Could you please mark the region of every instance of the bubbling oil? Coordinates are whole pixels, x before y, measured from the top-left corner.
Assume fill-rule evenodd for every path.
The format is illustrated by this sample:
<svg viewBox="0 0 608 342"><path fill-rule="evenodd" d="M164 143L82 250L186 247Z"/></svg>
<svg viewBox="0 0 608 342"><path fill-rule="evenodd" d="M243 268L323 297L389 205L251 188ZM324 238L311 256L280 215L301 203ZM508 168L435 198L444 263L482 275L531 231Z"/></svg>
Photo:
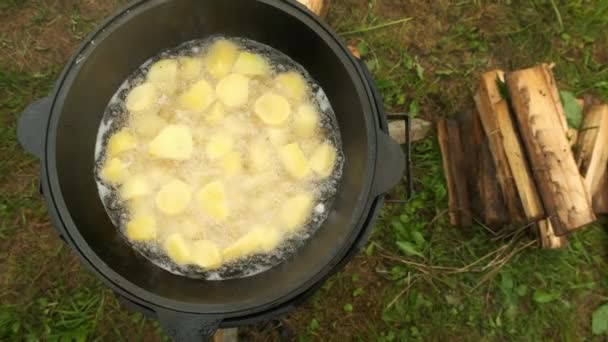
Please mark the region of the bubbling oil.
<svg viewBox="0 0 608 342"><path fill-rule="evenodd" d="M329 100L319 85L303 67L276 49L248 39L215 36L207 39L191 41L149 59L122 84L108 104L99 128L95 151L95 174L100 197L111 220L131 246L151 262L173 273L190 277L217 280L250 276L271 268L292 255L325 222L340 183L344 161L337 121ZM175 98L198 80L204 79L214 86L218 82L203 69L196 78L179 78L172 84L157 84L160 90L154 104L143 112L132 112L127 109L126 100L131 91L145 82L152 66L160 60L188 58L200 59L208 54L211 47L219 41L227 41L237 46L239 50L261 56L270 68L262 75L250 76L248 100L245 105L226 108L223 117L216 118L182 109L175 105ZM280 242L262 251L258 250L235 260L223 261L218 267L206 268L187 262L178 262L168 254L162 243L174 234L180 234L190 249L194 240L212 241L223 252L258 226L278 228ZM304 99L295 99L285 96L289 103L292 118L302 105L311 106L319 116L318 131L312 136L296 137L293 119L278 127L265 125L255 116L254 109L256 100L269 91L276 92L276 78L288 72L295 72L305 80L307 88ZM279 150L290 143L298 143L304 155L308 158L325 142L335 150L335 162L330 174L323 177L309 176L296 182L281 161ZM146 180L147 194L125 199L124 182L110 181L104 174L104 169L113 157L108 154L108 141L119 132L125 132L136 141L118 156L128 178L139 177ZM169 160L150 155L150 141L167 125L178 125L188 127L192 135L193 148L190 157L185 160ZM192 192L190 203L177 215L160 212L155 197L161 187L172 179L180 179ZM215 180L223 184L229 215L224 221L211 217L196 204L194 199L198 190ZM286 201L301 193L312 194L313 204L305 222L295 229L284 229L280 210ZM221 162L211 159L206 147L216 134L230 137L232 144L230 151L239 157L242 162L238 172L227 173ZM144 241L128 238L127 225L141 212L152 213L156 221L156 237ZM252 152L252 146L258 146L266 155L261 170L251 171L247 158Z"/></svg>

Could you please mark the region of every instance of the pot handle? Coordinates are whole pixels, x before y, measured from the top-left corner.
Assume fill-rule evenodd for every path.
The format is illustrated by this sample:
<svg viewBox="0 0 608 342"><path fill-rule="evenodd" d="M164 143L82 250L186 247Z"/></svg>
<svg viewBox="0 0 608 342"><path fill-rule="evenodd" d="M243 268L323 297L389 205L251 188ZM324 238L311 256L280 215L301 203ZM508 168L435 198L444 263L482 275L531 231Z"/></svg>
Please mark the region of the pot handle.
<svg viewBox="0 0 608 342"><path fill-rule="evenodd" d="M375 170L373 189L375 195L380 195L387 192L399 183L403 178L406 167L406 158L404 152L399 144L388 135L388 126L386 122L386 114L384 110L383 100L376 86L372 76L364 61L358 58L357 60L371 89L380 120L380 129L377 136L377 156Z"/></svg>
<svg viewBox="0 0 608 342"><path fill-rule="evenodd" d="M39 159L42 159L45 145L46 128L51 109L52 101L51 97L45 97L35 101L26 107L26 108L21 114L18 121L17 132L18 141L25 150Z"/></svg>
<svg viewBox="0 0 608 342"><path fill-rule="evenodd" d="M163 330L173 341L180 342L193 342L210 341L219 327L222 320L219 316L197 315L163 309L156 309L156 315Z"/></svg>

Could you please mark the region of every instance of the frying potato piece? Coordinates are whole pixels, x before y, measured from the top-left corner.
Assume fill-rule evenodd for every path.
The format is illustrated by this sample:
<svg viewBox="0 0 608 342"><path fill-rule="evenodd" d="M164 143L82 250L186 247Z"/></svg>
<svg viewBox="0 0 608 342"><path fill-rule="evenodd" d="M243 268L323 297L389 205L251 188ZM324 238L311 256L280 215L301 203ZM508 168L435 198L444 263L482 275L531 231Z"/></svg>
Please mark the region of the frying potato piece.
<svg viewBox="0 0 608 342"><path fill-rule="evenodd" d="M258 252L261 248L260 234L256 231L251 231L244 235L223 250L222 253L224 260L228 261L232 261Z"/></svg>
<svg viewBox="0 0 608 342"><path fill-rule="evenodd" d="M293 179L299 180L309 175L310 171L309 163L308 162L298 143L293 143L283 146L279 151L279 156L284 168Z"/></svg>
<svg viewBox="0 0 608 342"><path fill-rule="evenodd" d="M223 166L224 172L228 175L235 175L241 173L242 169L242 162L241 157L239 153L234 151L225 155L223 159Z"/></svg>
<svg viewBox="0 0 608 342"><path fill-rule="evenodd" d="M233 107L238 107L247 103L249 94L249 79L246 77L239 74L230 74L219 81L216 87L216 92L218 97L226 106Z"/></svg>
<svg viewBox="0 0 608 342"><path fill-rule="evenodd" d="M264 252L269 252L273 250L278 246L281 241L281 235L279 231L276 227L272 226L267 226L269 227L259 225L255 227L254 226L253 231L258 234L259 241L261 250Z"/></svg>
<svg viewBox="0 0 608 342"><path fill-rule="evenodd" d="M126 98L125 103L127 109L131 112L136 112L143 111L149 109L156 104L159 96L158 90L154 84L150 83L144 83L140 85L135 87L131 90Z"/></svg>
<svg viewBox="0 0 608 342"><path fill-rule="evenodd" d="M205 213L215 219L220 220L225 220L229 213L229 210L226 201L226 196L224 186L221 181L212 181L204 186L197 194L196 198L199 204Z"/></svg>
<svg viewBox="0 0 608 342"><path fill-rule="evenodd" d="M123 184L121 190L123 200L128 200L137 197L145 195L151 192L150 186L145 178L141 176L134 176L130 178Z"/></svg>
<svg viewBox="0 0 608 342"><path fill-rule="evenodd" d="M186 160L190 159L193 151L192 135L190 129L184 125L168 125L149 143L149 153L154 156L167 159L176 160Z"/></svg>
<svg viewBox="0 0 608 342"><path fill-rule="evenodd" d="M254 105L254 111L265 124L276 126L283 124L289 116L291 111L289 102L283 97L272 92L267 92L259 98L256 101Z"/></svg>
<svg viewBox="0 0 608 342"><path fill-rule="evenodd" d="M256 172L261 172L265 170L269 167L271 161L271 157L269 147L267 144L260 140L252 142L248 155L248 167L251 171Z"/></svg>
<svg viewBox="0 0 608 342"><path fill-rule="evenodd" d="M215 98L214 90L208 82L204 80L199 80L193 84L183 93L178 97L177 101L179 108L189 111L197 112L201 112L205 110L209 105L211 105Z"/></svg>
<svg viewBox="0 0 608 342"><path fill-rule="evenodd" d="M180 67L179 72L181 78L185 80L193 80L199 78L201 71L203 63L202 64L202 59L198 58L190 57L181 57L179 60Z"/></svg>
<svg viewBox="0 0 608 342"><path fill-rule="evenodd" d="M313 194L305 192L288 199L284 204L281 210L280 216L283 223L288 231L292 232L301 227L309 219L313 206Z"/></svg>
<svg viewBox="0 0 608 342"><path fill-rule="evenodd" d="M184 240L181 234L175 233L167 237L164 244L164 248L168 255L175 263L180 264L185 264L191 262L191 254L192 254L190 249Z"/></svg>
<svg viewBox="0 0 608 342"><path fill-rule="evenodd" d="M178 64L177 60L171 59L163 59L153 64L149 70L147 76L147 80L152 82L171 83L175 83L177 78Z"/></svg>
<svg viewBox="0 0 608 342"><path fill-rule="evenodd" d="M304 138L309 138L315 135L319 125L319 116L316 110L312 105L308 104L304 104L299 107L293 123L294 131L299 137Z"/></svg>
<svg viewBox="0 0 608 342"><path fill-rule="evenodd" d="M126 233L127 237L131 240L138 241L147 241L151 240L156 239L157 234L156 221L154 217L150 215L140 215L135 217L127 223L126 228Z"/></svg>
<svg viewBox="0 0 608 342"><path fill-rule="evenodd" d="M121 183L127 175L127 169L125 164L118 158L111 158L106 161L101 171L101 178L108 182L113 183Z"/></svg>
<svg viewBox="0 0 608 342"><path fill-rule="evenodd" d="M275 80L276 87L282 92L292 99L297 101L301 100L306 93L308 89L308 85L306 80L298 73L291 71L293 72L288 72L278 75Z"/></svg>
<svg viewBox="0 0 608 342"><path fill-rule="evenodd" d="M206 153L209 159L214 160L222 157L228 153L233 149L234 145L233 139L230 135L223 133L217 133L212 136L206 146Z"/></svg>
<svg viewBox="0 0 608 342"><path fill-rule="evenodd" d="M316 174L323 178L328 177L332 172L335 164L336 158L336 150L329 142L325 142L318 146L313 153L310 159L310 166Z"/></svg>
<svg viewBox="0 0 608 342"><path fill-rule="evenodd" d="M269 70L269 66L265 58L259 55L248 52L241 52L238 57L233 67L232 71L241 74L251 76L255 76L267 74Z"/></svg>
<svg viewBox="0 0 608 342"><path fill-rule="evenodd" d="M224 106L221 102L217 102L212 105L212 106L210 110L206 113L205 117L205 121L210 124L214 125L220 122L224 119L225 115L225 111Z"/></svg>
<svg viewBox="0 0 608 342"><path fill-rule="evenodd" d="M147 138L152 137L158 134L162 128L166 126L168 123L157 114L152 112L142 112L131 116L131 126L136 133L141 136Z"/></svg>
<svg viewBox="0 0 608 342"><path fill-rule="evenodd" d="M200 226L195 223L189 220L186 220L178 224L177 231L182 234L185 238L191 239L195 237L200 234L202 230Z"/></svg>
<svg viewBox="0 0 608 342"><path fill-rule="evenodd" d="M156 205L162 212L168 215L175 215L184 211L188 205L191 199L191 191L187 184L177 179L173 179L173 180L161 187L160 191L156 194Z"/></svg>
<svg viewBox="0 0 608 342"><path fill-rule="evenodd" d="M268 130L268 136L270 141L273 146L282 146L287 144L290 138L290 133L288 129L282 128L271 128L269 129Z"/></svg>
<svg viewBox="0 0 608 342"><path fill-rule="evenodd" d="M193 242L193 249L194 249L192 257L193 263L203 268L209 269L213 269L217 268L221 266L222 260L222 256L220 251L218 247L214 242L207 240L201 240Z"/></svg>
<svg viewBox="0 0 608 342"><path fill-rule="evenodd" d="M212 44L206 57L204 58L203 63L210 75L217 79L219 79L227 75L231 70L238 55L238 47L230 41L221 38Z"/></svg>
<svg viewBox="0 0 608 342"><path fill-rule="evenodd" d="M112 157L116 156L125 151L126 151L136 148L136 142L134 137L130 133L123 129L119 131L111 136L108 142L107 151L108 156Z"/></svg>

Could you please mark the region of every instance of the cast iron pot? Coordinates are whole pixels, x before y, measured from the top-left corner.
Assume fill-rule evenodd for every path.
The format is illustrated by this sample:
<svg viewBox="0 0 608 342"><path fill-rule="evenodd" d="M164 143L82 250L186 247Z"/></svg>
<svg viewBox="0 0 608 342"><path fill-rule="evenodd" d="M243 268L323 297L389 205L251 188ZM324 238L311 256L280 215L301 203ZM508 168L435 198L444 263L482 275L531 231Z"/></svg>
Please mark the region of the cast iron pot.
<svg viewBox="0 0 608 342"><path fill-rule="evenodd" d="M198 340L213 333L217 328L247 323L285 312L313 291L325 279L344 265L366 241L386 192L402 178L405 160L400 146L389 138L381 102L374 89L373 82L363 64L356 60L331 30L306 9L294 1L276 0L140 0L129 5L108 20L85 41L66 67L49 96L33 103L21 114L17 135L24 148L41 160L41 188L54 226L60 235L98 277L114 290L123 301L150 316L157 317L168 334L176 340ZM218 281L197 280L173 274L154 265L131 248L110 221L99 198L93 172L96 135L106 105L120 84L149 57L187 41L216 34L249 38L276 48L300 63L324 89L337 116L345 155L343 178L328 219L295 255L266 271L251 277Z"/></svg>

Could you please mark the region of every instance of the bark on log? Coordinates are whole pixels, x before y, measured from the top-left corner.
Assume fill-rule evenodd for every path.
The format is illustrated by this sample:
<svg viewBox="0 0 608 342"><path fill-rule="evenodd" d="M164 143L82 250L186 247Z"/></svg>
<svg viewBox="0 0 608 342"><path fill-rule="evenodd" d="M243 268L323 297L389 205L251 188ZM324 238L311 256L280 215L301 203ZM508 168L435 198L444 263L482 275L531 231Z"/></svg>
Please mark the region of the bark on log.
<svg viewBox="0 0 608 342"><path fill-rule="evenodd" d="M514 72L507 75L507 83L516 115L520 132L529 156L533 173L545 211L556 234L560 236L582 227L595 221L595 216L591 207L590 199L582 178L579 173L567 139L563 133L568 126L564 124L565 118L553 75L549 66L543 64L537 67Z"/></svg>

